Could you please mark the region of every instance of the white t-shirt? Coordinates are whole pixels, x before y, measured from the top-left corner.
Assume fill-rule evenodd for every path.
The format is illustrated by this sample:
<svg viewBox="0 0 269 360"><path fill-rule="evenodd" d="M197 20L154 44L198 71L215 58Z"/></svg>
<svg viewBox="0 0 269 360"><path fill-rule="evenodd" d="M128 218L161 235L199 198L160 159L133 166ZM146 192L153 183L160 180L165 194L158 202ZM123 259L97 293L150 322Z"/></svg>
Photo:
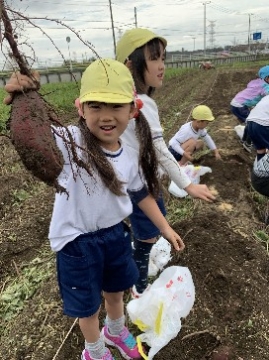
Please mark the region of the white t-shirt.
<svg viewBox="0 0 269 360"><path fill-rule="evenodd" d="M250 112L246 120L249 122L252 121L263 126L269 126L269 95L265 95Z"/></svg>
<svg viewBox="0 0 269 360"><path fill-rule="evenodd" d="M187 175L182 170L173 156L168 149L164 141L163 136L163 130L160 122L157 105L153 99L148 96L144 94L143 95L139 94L138 97L143 101L143 106L141 110L148 122L150 127L155 150L158 159L161 172L163 172L168 175L171 180L180 188L185 188L192 183L191 182ZM139 150L139 143L135 133L135 123L136 119L132 119L129 123L128 127L121 136L122 140L138 152Z"/></svg>
<svg viewBox="0 0 269 360"><path fill-rule="evenodd" d="M184 154L184 149L182 149L181 144L182 144L191 138L196 139L202 138L206 143L209 148L209 149L214 150L216 149L216 145L211 137L208 133L206 129L198 129L198 131L195 130L192 125L191 121L182 125L177 133L170 139L169 144L176 152L182 155Z"/></svg>
<svg viewBox="0 0 269 360"><path fill-rule="evenodd" d="M68 194L64 193L56 193L49 233L50 244L53 251L58 251L66 244L81 234L89 232L93 232L100 229L110 227L122 221L132 213L132 204L129 196L126 190L135 191L140 191L145 185L139 173L138 159L137 152L126 145L122 145L118 151L114 152L104 151L108 159L114 168L118 178L125 183L122 187L125 196L117 196L110 191L103 183L98 175L93 171L93 176L89 176L85 169L79 167L74 163L70 148L63 139L67 138L67 133L65 128L55 128L58 134L62 134L62 137L55 135L57 145L62 152L64 159L64 167L58 178L58 183L66 189ZM82 141L80 130L74 126L70 126L69 129L76 144L85 149ZM79 158L83 158L83 150L77 148L77 154Z"/></svg>

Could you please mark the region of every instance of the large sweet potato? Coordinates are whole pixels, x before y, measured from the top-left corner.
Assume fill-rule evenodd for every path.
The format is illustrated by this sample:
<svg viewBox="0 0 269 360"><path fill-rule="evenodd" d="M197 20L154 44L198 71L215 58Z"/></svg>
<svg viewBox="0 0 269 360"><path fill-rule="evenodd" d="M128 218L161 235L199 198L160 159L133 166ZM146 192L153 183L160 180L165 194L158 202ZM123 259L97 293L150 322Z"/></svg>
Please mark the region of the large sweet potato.
<svg viewBox="0 0 269 360"><path fill-rule="evenodd" d="M16 93L13 100L10 118L11 139L25 166L34 175L49 185L57 185L56 180L62 169L63 165L63 157L56 145L51 128L51 124L55 123L51 116L51 111L49 111L47 104L37 91L30 91L26 93Z"/></svg>

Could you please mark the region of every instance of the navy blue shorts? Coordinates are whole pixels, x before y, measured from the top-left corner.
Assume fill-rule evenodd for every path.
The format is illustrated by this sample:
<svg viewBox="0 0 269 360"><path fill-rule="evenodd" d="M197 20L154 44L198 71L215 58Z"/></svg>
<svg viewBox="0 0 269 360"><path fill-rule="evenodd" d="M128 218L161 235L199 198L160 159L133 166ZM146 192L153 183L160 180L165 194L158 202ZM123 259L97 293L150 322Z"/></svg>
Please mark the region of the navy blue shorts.
<svg viewBox="0 0 269 360"><path fill-rule="evenodd" d="M248 121L247 123L248 133L254 145L257 150L265 149L265 148L269 149L269 126L263 126L252 121Z"/></svg>
<svg viewBox="0 0 269 360"><path fill-rule="evenodd" d="M182 159L182 155L177 152L170 146L169 145L168 149L170 152L178 162L179 161Z"/></svg>
<svg viewBox="0 0 269 360"><path fill-rule="evenodd" d="M138 278L138 269L132 257L132 251L130 231L127 225L123 223L121 223L106 229L102 229L92 233L88 233L81 235L66 245L57 254L57 259L58 281L61 295L63 302L64 313L69 316L82 318L91 316L97 312L101 304L102 298L102 291L111 292L120 292L131 288L136 282Z"/></svg>
<svg viewBox="0 0 269 360"><path fill-rule="evenodd" d="M130 220L134 238L141 240L145 240L156 237L156 236L160 235L160 231L142 211L133 201L133 212L130 216L129 218ZM165 217L166 213L164 202L162 196L160 196L156 201L158 206L160 210Z"/></svg>
<svg viewBox="0 0 269 360"><path fill-rule="evenodd" d="M240 107L236 107L232 105L230 107L231 111L237 118L241 123L245 123L248 116L250 112L250 108L244 105L245 106Z"/></svg>
<svg viewBox="0 0 269 360"><path fill-rule="evenodd" d="M251 177L251 181L252 185L257 192L269 198L269 177L267 177L261 178L256 176L252 170Z"/></svg>

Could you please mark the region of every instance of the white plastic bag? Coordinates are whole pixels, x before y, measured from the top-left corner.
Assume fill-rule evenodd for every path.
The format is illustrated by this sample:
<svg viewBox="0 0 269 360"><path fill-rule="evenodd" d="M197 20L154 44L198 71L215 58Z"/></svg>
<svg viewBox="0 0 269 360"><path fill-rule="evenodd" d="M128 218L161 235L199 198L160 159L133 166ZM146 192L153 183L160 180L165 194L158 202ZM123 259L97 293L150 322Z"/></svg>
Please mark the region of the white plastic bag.
<svg viewBox="0 0 269 360"><path fill-rule="evenodd" d="M205 174L207 173L211 173L212 171L213 170L209 167L203 166L194 166L192 163L181 168L190 179L192 183L197 184L201 183L200 182L200 177ZM175 196L178 197L182 198L187 196L188 194L185 190L181 189L172 181L171 182L168 191Z"/></svg>
<svg viewBox="0 0 269 360"><path fill-rule="evenodd" d="M179 188L172 180L168 189L169 192L176 197L178 197L183 198L187 196L188 194L185 190L180 188Z"/></svg>
<svg viewBox="0 0 269 360"><path fill-rule="evenodd" d="M161 237L160 237L156 243L153 246L150 253L149 264L149 270L148 272L149 276L153 276L157 275L158 271L161 271L171 258L171 245L165 238Z"/></svg>
<svg viewBox="0 0 269 360"><path fill-rule="evenodd" d="M195 298L195 290L191 274L187 267L172 266L165 269L146 292L139 298L130 301L127 305L127 311L131 320L143 333L137 337L138 348L143 358L149 360L153 359L154 355L172 339L177 336L181 328L181 319L188 315L193 306ZM143 353L142 341L146 343L151 347L148 355Z"/></svg>
<svg viewBox="0 0 269 360"><path fill-rule="evenodd" d="M157 275L159 271L158 267L157 267L151 259L150 257L149 261L148 270L148 275L149 277L153 277Z"/></svg>
<svg viewBox="0 0 269 360"><path fill-rule="evenodd" d="M245 130L245 125L238 125L234 127L234 129L236 133L239 137L241 139L243 138L244 128Z"/></svg>

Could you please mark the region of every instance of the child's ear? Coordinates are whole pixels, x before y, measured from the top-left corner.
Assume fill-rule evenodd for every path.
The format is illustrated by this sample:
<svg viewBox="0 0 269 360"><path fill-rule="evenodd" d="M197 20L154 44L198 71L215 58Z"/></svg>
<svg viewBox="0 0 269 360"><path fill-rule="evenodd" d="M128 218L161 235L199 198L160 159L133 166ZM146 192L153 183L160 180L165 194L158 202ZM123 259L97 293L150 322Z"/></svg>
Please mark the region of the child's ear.
<svg viewBox="0 0 269 360"><path fill-rule="evenodd" d="M129 118L130 119L134 118L134 117L137 112L137 110L134 104L132 104L130 109Z"/></svg>
<svg viewBox="0 0 269 360"><path fill-rule="evenodd" d="M80 103L79 109L81 117L85 120L86 118L84 114L84 109L85 103L81 104Z"/></svg>
<svg viewBox="0 0 269 360"><path fill-rule="evenodd" d="M132 72L132 61L128 59L125 63L125 64L130 71Z"/></svg>

